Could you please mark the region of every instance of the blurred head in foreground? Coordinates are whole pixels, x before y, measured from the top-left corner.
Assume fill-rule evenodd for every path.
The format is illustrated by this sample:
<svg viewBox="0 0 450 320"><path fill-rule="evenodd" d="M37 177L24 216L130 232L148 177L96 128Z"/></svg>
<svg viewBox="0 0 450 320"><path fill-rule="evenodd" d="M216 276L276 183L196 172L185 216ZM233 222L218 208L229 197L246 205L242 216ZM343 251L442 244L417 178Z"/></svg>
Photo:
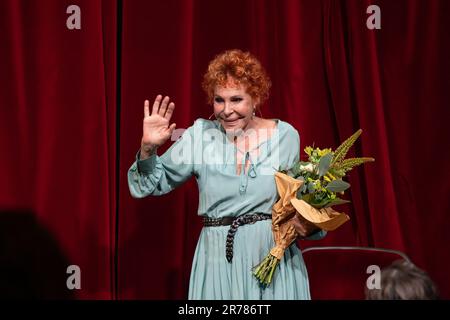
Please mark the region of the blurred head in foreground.
<svg viewBox="0 0 450 320"><path fill-rule="evenodd" d="M382 270L381 275L381 289L366 289L366 300L434 300L438 299L438 291L435 285L426 272L422 270L409 261L403 260L399 260L394 262L388 267Z"/></svg>

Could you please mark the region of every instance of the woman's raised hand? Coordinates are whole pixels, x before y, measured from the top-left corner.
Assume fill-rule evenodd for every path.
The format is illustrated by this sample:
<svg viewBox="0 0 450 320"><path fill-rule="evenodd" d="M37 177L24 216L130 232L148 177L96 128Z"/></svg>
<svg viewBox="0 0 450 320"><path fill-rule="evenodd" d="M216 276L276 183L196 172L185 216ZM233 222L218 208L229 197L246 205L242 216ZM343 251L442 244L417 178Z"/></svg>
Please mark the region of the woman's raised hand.
<svg viewBox="0 0 450 320"><path fill-rule="evenodd" d="M144 107L143 134L141 144L141 159L147 157L156 150L156 148L165 143L171 136L176 126L176 123L170 124L170 120L172 116L175 106L174 102L170 102L170 98L167 95L163 100L161 95L158 95L155 100L150 115L149 101L145 99Z"/></svg>

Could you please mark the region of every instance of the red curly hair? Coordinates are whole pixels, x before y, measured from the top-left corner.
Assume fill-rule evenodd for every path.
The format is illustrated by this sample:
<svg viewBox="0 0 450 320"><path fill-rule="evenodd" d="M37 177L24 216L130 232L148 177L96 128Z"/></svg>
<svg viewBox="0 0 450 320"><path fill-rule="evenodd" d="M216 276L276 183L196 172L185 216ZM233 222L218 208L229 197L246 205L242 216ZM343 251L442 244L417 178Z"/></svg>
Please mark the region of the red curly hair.
<svg viewBox="0 0 450 320"><path fill-rule="evenodd" d="M254 99L258 100L260 105L268 98L271 82L265 70L255 56L248 52L244 52L237 49L226 51L216 56L209 64L207 71L204 76L202 87L207 95L208 103L213 104L215 86L221 86L226 87L229 81L233 81L235 84L242 85L246 88L246 92Z"/></svg>

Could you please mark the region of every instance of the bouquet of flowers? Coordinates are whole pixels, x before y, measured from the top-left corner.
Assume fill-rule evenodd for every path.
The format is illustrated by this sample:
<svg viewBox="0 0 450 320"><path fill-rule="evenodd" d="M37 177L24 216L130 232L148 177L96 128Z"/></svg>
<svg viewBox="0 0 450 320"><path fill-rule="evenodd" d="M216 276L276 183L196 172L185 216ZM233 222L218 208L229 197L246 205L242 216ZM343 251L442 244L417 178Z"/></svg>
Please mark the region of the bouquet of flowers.
<svg viewBox="0 0 450 320"><path fill-rule="evenodd" d="M268 286L271 282L275 271L285 251L297 238L298 234L291 220L297 214L301 220L306 220L323 230L330 231L334 230L350 219L347 214L336 211L331 207L349 202L340 197L351 185L342 180L350 170L366 162L371 162L375 160L369 157L345 158L348 151L362 133L361 128L347 139L334 151L330 148L324 149L314 148L309 146L304 149L308 157L308 162L300 161L288 170L280 170L275 173L275 179L280 199L274 205L272 209L272 229L274 237L275 246L261 263L253 269L253 273L263 286Z"/></svg>

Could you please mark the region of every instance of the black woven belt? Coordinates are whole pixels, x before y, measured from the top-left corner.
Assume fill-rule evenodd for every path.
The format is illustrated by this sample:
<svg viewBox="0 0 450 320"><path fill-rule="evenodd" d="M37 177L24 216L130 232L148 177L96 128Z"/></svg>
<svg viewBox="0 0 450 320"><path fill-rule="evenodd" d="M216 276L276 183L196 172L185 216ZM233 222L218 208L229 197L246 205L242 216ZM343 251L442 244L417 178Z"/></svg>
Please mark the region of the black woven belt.
<svg viewBox="0 0 450 320"><path fill-rule="evenodd" d="M227 261L231 263L233 256L233 252L234 236L236 232L238 227L245 224L251 224L260 221L270 219L272 218L271 214L255 213L250 214L245 214L238 217L231 217L215 218L203 217L204 227L218 226L222 226L231 225L227 235L226 246L226 257Z"/></svg>

